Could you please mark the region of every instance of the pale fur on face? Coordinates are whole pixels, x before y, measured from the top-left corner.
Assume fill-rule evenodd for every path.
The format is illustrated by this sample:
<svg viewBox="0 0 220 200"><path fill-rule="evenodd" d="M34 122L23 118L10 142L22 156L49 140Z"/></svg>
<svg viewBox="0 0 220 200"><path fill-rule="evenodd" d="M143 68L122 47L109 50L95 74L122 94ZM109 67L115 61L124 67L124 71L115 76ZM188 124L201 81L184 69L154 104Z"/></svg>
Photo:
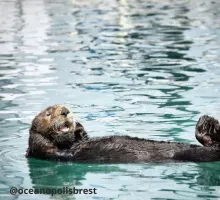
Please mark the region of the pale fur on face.
<svg viewBox="0 0 220 200"><path fill-rule="evenodd" d="M74 132L76 127L76 119L71 111L67 106L61 105L55 105L47 108L37 115L33 120L31 129L38 133L49 134L64 134L70 132ZM69 113L65 116L66 115L62 115L62 109L67 109ZM60 128L62 126L68 127L66 128L69 129L67 132L63 132Z"/></svg>

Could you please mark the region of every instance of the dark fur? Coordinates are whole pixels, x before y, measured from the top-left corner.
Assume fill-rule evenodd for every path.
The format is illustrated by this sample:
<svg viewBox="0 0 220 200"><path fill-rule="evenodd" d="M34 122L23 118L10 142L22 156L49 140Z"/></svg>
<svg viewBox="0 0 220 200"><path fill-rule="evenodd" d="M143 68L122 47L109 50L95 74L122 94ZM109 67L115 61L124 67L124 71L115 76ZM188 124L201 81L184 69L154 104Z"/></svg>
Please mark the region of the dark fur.
<svg viewBox="0 0 220 200"><path fill-rule="evenodd" d="M54 138L48 138L43 135L42 134L33 132L33 130L30 130L29 142L29 146L26 155L26 157L34 157L47 159L59 159L60 156L61 161L63 156L65 157L68 156L67 150L75 143L79 141L79 140L83 140L88 139L87 133L85 131L83 127L80 123L77 123L77 127L74 133L70 133L66 134L62 137L58 136Z"/></svg>
<svg viewBox="0 0 220 200"><path fill-rule="evenodd" d="M110 163L124 163L147 162L158 162L191 161L213 161L220 160L220 152L218 149L211 147L201 147L197 145L170 142L156 141L137 138L126 136L109 136L111 137L106 137L90 139L73 145L71 149L72 153L70 160L81 162Z"/></svg>
<svg viewBox="0 0 220 200"><path fill-rule="evenodd" d="M196 145L170 142L156 141L125 136L114 136L89 139L82 125L78 123L76 128L74 134L60 135L59 138L48 138L44 137L44 134L34 132L33 127L30 129L29 148L27 152L27 157L35 157L44 159L66 161L97 163L124 163L147 162L161 162L190 161L199 162L216 161L220 160L220 151L218 145L220 141L219 132L219 125L218 121L211 117L206 116L202 116L199 120L196 126L196 138L207 147L203 147Z"/></svg>
<svg viewBox="0 0 220 200"><path fill-rule="evenodd" d="M220 141L220 126L218 120L217 120L212 117L207 116L209 115L205 115L201 117L197 123L196 128L196 138L199 142L205 146L219 147Z"/></svg>
<svg viewBox="0 0 220 200"><path fill-rule="evenodd" d="M55 121L62 121L66 124L71 123L67 119L67 114L63 115L63 111L69 111L64 107L60 105L55 105L50 107L49 107L37 115L34 119L30 130L29 141L29 146L27 150L26 157L34 157L46 159L61 159L65 158L70 154L66 151L71 148L73 144L83 140L89 139L88 138L87 134L82 125L78 122L76 122L76 127L71 131L66 133L58 134L54 128L56 128L57 123L52 124L55 120L51 119L51 118L58 119L60 116L60 119ZM52 115L49 119L47 113L49 113Z"/></svg>

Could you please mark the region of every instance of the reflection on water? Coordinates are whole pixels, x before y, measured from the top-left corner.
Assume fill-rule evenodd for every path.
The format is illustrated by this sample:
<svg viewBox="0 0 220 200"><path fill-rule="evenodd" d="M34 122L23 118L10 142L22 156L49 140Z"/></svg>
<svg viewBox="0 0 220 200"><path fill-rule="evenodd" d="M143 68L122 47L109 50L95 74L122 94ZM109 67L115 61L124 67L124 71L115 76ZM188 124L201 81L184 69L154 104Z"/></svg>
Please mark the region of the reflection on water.
<svg viewBox="0 0 220 200"><path fill-rule="evenodd" d="M11 196L8 189L12 186L34 188L50 186L57 187L72 185L85 187L98 187L99 194L90 198L108 199L111 197L117 199L147 199L161 199L165 197L172 199L180 199L215 198L219 196L219 175L218 163L192 164L193 163L156 165L98 165L58 164L44 161L28 160L24 158L28 137L28 130L32 119L41 110L49 105L57 103L68 104L84 125L91 136L100 136L116 134L125 134L158 140L168 140L192 143L197 143L194 137L194 128L196 121L201 114L208 114L220 118L219 106L220 84L219 79L220 33L219 20L220 6L218 1L188 1L184 0L178 1L132 0L109 0L105 1L95 0L91 2L83 0L56 0L52 1L42 0L13 0L9 1L3 0L0 4L0 122L1 129L0 144L0 196L10 199L50 199L48 195L23 196ZM88 197L76 195L76 199Z"/></svg>
<svg viewBox="0 0 220 200"><path fill-rule="evenodd" d="M214 186L219 185L219 178L218 173L219 171L217 163L201 164L194 164L190 163L185 165L179 164L164 164L166 165L151 164L139 165L141 164L121 165L103 165L71 164L65 164L59 163L55 165L53 162L35 160L35 159L28 160L30 175L34 188L39 189L43 187L48 188L76 187L79 188L96 188L100 199L119 198L132 197L132 199L145 199L146 194L152 198L160 198L165 196L171 199L175 199L179 197L181 199L194 199L201 197L217 198L218 196L210 186ZM75 197L86 199L86 195L74 195ZM65 195L65 199L72 199L73 195ZM91 195L94 199L97 195Z"/></svg>

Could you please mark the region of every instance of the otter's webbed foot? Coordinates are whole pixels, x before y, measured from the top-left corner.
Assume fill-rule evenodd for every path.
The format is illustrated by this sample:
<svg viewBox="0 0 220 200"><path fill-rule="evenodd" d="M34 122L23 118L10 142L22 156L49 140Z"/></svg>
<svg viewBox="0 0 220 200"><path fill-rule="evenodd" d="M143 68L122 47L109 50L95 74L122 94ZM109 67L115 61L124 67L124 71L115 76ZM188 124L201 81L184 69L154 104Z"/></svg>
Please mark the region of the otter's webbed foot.
<svg viewBox="0 0 220 200"><path fill-rule="evenodd" d="M209 115L203 115L198 121L196 125L196 130L195 134L198 141L205 146L220 146L220 125L218 121L212 117L207 116Z"/></svg>

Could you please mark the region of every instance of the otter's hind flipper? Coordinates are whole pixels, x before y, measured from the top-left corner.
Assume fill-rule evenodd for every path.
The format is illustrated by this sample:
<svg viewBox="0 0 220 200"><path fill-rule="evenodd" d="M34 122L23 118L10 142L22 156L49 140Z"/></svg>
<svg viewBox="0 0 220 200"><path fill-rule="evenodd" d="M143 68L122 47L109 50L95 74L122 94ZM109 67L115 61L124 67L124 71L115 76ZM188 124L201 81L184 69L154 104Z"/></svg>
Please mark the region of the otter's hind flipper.
<svg viewBox="0 0 220 200"><path fill-rule="evenodd" d="M214 118L207 115L203 115L198 121L196 125L196 130L195 134L196 138L199 142L205 146L220 146L220 126L218 120L217 120Z"/></svg>

